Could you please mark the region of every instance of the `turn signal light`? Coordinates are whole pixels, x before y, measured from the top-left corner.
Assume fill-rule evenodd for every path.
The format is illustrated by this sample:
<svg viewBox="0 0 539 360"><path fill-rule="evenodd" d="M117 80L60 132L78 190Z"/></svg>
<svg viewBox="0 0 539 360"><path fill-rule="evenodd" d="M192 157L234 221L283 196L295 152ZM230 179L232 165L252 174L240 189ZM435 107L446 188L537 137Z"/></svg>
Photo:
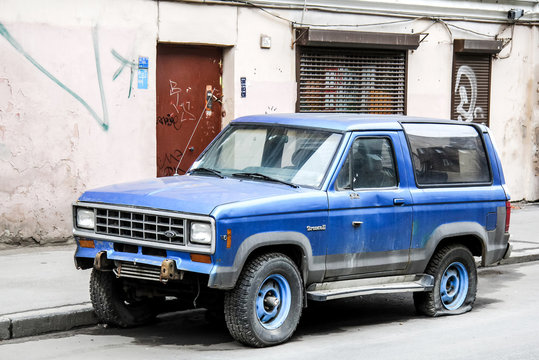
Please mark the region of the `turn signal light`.
<svg viewBox="0 0 539 360"><path fill-rule="evenodd" d="M210 264L211 262L211 258L209 255L197 254L190 254L191 261L195 262L206 263Z"/></svg>
<svg viewBox="0 0 539 360"><path fill-rule="evenodd" d="M95 248L95 244L93 240L80 239L78 240L80 247L85 248Z"/></svg>

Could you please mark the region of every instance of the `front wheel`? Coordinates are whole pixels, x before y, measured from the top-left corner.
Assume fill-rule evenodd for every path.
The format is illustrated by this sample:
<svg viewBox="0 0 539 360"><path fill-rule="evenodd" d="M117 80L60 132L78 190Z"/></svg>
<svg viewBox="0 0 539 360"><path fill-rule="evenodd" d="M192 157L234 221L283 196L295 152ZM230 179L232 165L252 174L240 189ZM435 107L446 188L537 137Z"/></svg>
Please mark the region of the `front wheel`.
<svg viewBox="0 0 539 360"><path fill-rule="evenodd" d="M414 302L418 312L430 316L460 314L471 310L476 297L477 285L477 268L473 257L469 249L461 245L453 245L442 248L434 255L426 270L427 274L433 275L435 280L433 291L422 293L414 293Z"/></svg>
<svg viewBox="0 0 539 360"><path fill-rule="evenodd" d="M104 272L93 269L90 278L90 298L96 314L100 322L113 326L126 327L131 327L144 324L154 320L163 302L163 299L157 298L136 299L123 289L121 280L116 278L112 272Z"/></svg>
<svg viewBox="0 0 539 360"><path fill-rule="evenodd" d="M239 278L235 288L225 294L225 319L231 335L238 341L250 346L261 347L279 344L289 339L297 327L301 314L303 302L303 288L301 276L294 262L285 255L277 253L270 253L254 258L246 265Z"/></svg>

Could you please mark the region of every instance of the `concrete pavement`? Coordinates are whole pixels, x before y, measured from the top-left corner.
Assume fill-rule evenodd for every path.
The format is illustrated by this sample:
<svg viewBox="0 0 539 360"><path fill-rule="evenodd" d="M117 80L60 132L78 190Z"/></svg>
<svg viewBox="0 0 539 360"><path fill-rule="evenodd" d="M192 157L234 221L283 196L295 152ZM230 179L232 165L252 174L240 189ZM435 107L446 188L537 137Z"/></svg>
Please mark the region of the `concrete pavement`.
<svg viewBox="0 0 539 360"><path fill-rule="evenodd" d="M0 340L36 335L47 332L65 330L80 326L96 324L97 320L90 305L88 286L90 271L78 271L74 269L73 256L75 245L70 245L13 249L0 251ZM510 230L511 235L510 242L514 245L511 257L501 263L508 264L539 260L539 204L523 204L517 203L513 205Z"/></svg>
<svg viewBox="0 0 539 360"><path fill-rule="evenodd" d="M0 340L29 336L52 331L67 330L74 327L93 324L97 322L90 303L88 287L90 271L75 271L73 256L76 246L72 245L24 248L0 251Z"/></svg>
<svg viewBox="0 0 539 360"><path fill-rule="evenodd" d="M510 258L502 261L502 264L507 264L539 260L539 203L522 204L517 203L513 204L510 225L510 243L513 244L513 250Z"/></svg>

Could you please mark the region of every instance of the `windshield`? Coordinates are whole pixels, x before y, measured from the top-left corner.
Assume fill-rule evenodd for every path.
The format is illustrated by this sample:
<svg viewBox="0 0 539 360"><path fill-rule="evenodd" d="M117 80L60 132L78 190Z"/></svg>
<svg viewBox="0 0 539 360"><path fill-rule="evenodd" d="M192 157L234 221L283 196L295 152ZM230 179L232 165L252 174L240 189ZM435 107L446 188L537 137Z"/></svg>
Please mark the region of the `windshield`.
<svg viewBox="0 0 539 360"><path fill-rule="evenodd" d="M198 161L193 164L191 171L198 168L215 170L225 176L237 176L257 174L256 179L269 180L269 178L292 184L318 188L321 183L343 135L326 131L308 129L258 125L254 126L231 126L205 153Z"/></svg>

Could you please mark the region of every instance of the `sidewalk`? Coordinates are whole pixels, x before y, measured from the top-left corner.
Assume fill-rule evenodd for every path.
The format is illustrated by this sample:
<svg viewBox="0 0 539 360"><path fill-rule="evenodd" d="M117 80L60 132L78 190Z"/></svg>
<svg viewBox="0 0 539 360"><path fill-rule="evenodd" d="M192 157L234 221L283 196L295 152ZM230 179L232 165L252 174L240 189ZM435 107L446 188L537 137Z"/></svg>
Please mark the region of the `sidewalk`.
<svg viewBox="0 0 539 360"><path fill-rule="evenodd" d="M67 330L74 327L96 324L97 322L90 303L88 287L90 271L77 271L74 266L73 257L76 245L43 247L39 248L24 248L0 251L0 340L36 335L47 332ZM510 229L511 235L510 242L514 245L511 257L501 263L508 264L539 260L539 204L515 204L512 212Z"/></svg>
<svg viewBox="0 0 539 360"><path fill-rule="evenodd" d="M532 204L514 204L511 213L510 230L510 242L513 246L512 254L510 258L502 261L502 264L508 264L539 260L539 202Z"/></svg>
<svg viewBox="0 0 539 360"><path fill-rule="evenodd" d="M0 341L5 339L36 335L45 332L67 330L75 327L93 324L97 322L90 303L88 287L90 271L77 271L74 266L73 255L77 245L72 245L41 247L23 248L0 251Z"/></svg>

